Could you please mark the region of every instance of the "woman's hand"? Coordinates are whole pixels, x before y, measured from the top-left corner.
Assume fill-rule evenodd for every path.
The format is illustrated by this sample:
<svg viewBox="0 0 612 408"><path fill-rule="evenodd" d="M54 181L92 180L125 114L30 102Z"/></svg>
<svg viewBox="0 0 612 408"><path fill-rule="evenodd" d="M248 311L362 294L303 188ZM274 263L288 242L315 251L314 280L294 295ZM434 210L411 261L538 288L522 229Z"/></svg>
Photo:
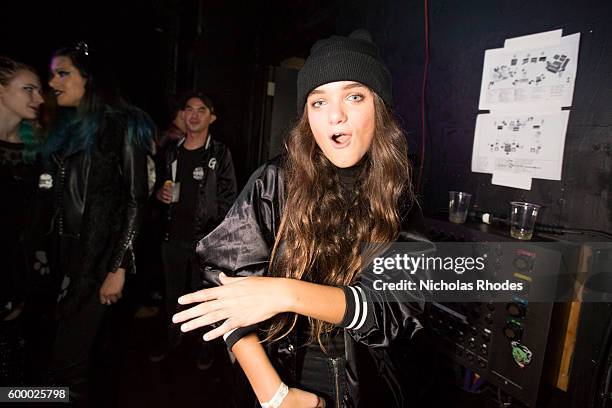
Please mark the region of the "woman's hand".
<svg viewBox="0 0 612 408"><path fill-rule="evenodd" d="M221 325L205 334L204 339L208 341L216 338L238 327L244 327L264 321L281 312L289 311L289 299L290 279L269 277L248 277L230 278L221 272L220 278L222 286L202 290L182 296L178 300L179 304L184 305L201 302L197 305L174 315L172 320L175 324L185 322L180 329L185 332L218 322L225 321Z"/></svg>
<svg viewBox="0 0 612 408"><path fill-rule="evenodd" d="M308 392L295 388L290 388L289 392L283 402L280 406L282 408L320 408L325 407L325 400L312 393Z"/></svg>
<svg viewBox="0 0 612 408"><path fill-rule="evenodd" d="M122 296L122 291L125 281L125 268L119 268L115 271L107 274L105 279L99 291L100 300L101 304L110 305L117 302Z"/></svg>

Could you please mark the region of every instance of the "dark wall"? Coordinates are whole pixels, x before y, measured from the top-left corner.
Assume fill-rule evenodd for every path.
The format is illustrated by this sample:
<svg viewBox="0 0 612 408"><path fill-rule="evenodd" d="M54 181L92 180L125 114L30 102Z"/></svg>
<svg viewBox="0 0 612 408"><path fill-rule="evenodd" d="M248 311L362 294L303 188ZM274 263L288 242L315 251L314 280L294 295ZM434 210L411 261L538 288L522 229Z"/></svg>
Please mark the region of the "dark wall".
<svg viewBox="0 0 612 408"><path fill-rule="evenodd" d="M509 200L521 199L544 205L540 222L612 231L612 8L612 2L607 0L591 1L455 1L435 0L429 2L429 26L430 58L426 97L426 150L422 197L426 210L432 212L447 207L448 190L472 191L474 204L481 209L502 215L509 214ZM564 35L581 32L577 79L566 140L561 181L533 179L531 191L491 185L491 175L471 172L471 155L485 49L503 47L504 39L561 28ZM344 35L360 25L370 30L393 74L396 108L408 133L416 172L421 143L420 96L423 72L425 38L424 33L424 2L387 0L382 2L344 1L346 13L338 17L338 31Z"/></svg>
<svg viewBox="0 0 612 408"><path fill-rule="evenodd" d="M262 160L261 148L264 142L266 107L266 95L269 67L280 64L283 59L294 56L306 56L312 43L322 36L329 36L335 29L336 1L320 2L305 0L289 2L278 0L247 1L243 0L222 1L200 0L187 0L182 2L184 10L181 16L181 24L178 89L198 88L212 95L219 112L219 118L210 131L228 145L233 155L239 186L246 182L251 172L260 165Z"/></svg>
<svg viewBox="0 0 612 408"><path fill-rule="evenodd" d="M426 97L426 147L422 197L426 210L435 211L446 207L447 190L458 189L474 192L474 205L501 215L507 214L510 199L523 199L544 205L541 221L568 226L612 230L612 156L610 130L612 116L612 3L608 0L576 1L564 0L464 1L434 0L429 2L430 56ZM312 43L333 33L346 34L360 26L370 30L393 74L396 109L408 134L415 171L419 169L421 141L421 91L424 57L424 1L395 0L263 1L162 0L110 1L86 4L70 0L62 3L41 3L33 6L28 3L3 2L0 7L4 22L0 26L0 52L36 65L45 79L50 52L57 46L85 38L109 53L119 78L132 101L152 115L161 128L167 126L166 98L175 90L201 88L215 97L220 116L212 131L232 148L240 183L259 163L268 66L278 66L286 57L306 57ZM491 185L490 176L469 171L484 52L487 48L502 48L504 39L563 27L565 34L582 32L576 87L566 141L562 181L534 180L531 192Z"/></svg>
<svg viewBox="0 0 612 408"><path fill-rule="evenodd" d="M128 2L116 0L109 0L102 2L79 2L75 0L68 0L61 2L26 2L6 1L0 2L0 15L2 19L0 26L0 54L9 56L32 65L37 69L44 85L48 77L48 68L52 52L60 46L73 45L78 41L86 41L93 50L108 63L124 93L131 102L148 112L160 126L166 126L168 122L166 100L173 84L172 67L173 27L173 15L178 14L179 5L170 0L136 0Z"/></svg>

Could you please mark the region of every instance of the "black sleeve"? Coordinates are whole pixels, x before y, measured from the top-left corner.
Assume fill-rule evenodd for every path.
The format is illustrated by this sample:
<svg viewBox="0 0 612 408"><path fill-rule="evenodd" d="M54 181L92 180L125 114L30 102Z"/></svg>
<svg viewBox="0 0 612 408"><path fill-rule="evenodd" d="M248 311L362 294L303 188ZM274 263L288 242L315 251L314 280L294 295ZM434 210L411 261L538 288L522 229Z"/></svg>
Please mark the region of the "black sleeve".
<svg viewBox="0 0 612 408"><path fill-rule="evenodd" d="M219 275L222 271L229 276L261 276L267 273L269 256L274 240L275 225L280 217L276 198L278 182L274 172L270 172L267 165L255 171L220 225L198 243L196 250L200 273L205 287L220 286ZM256 326L237 329L225 335L224 339L230 348L243 336L256 329Z"/></svg>
<svg viewBox="0 0 612 408"><path fill-rule="evenodd" d="M124 195L126 202L126 208L124 217L122 223L120 238L114 247L109 272L114 272L118 267L123 266L133 265L133 243L148 196L148 182L147 155L144 151L128 140L128 137L124 137L122 156L120 165L123 182Z"/></svg>
<svg viewBox="0 0 612 408"><path fill-rule="evenodd" d="M418 318L423 310L424 302L418 298L413 302L408 302L403 298L398 298L396 292L386 292L374 290L373 279L385 278L383 274L379 276L372 273L370 264L364 270L355 284L343 288L346 299L346 307L343 319L339 326L344 327L349 335L356 341L371 347L387 347L396 339L404 337L410 337L418 330L422 328ZM420 206L415 202L409 214L403 219L400 240L422 242L428 250L433 250L434 246L427 238ZM393 256L390 252L383 256ZM405 278L410 279L410 274Z"/></svg>

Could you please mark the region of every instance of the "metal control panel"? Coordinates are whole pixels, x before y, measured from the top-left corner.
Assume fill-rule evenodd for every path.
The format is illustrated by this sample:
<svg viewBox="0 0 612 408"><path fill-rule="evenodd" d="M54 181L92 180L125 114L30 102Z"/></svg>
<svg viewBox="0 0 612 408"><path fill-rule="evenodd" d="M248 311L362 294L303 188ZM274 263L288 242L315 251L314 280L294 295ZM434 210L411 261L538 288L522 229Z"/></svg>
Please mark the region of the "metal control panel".
<svg viewBox="0 0 612 408"><path fill-rule="evenodd" d="M552 283L542 281L550 278L550 273L544 273L544 269L559 267L561 255L538 247L537 242L527 242L523 245L513 245L511 250L498 244L505 241L518 242L489 230L462 225L454 225L442 220L428 219L434 241L480 242L482 247L495 261L495 265L505 276L510 275L517 281L522 281L527 290L519 296L513 296L511 301L500 302L430 303L427 308L425 322L439 351L447 355L456 363L478 374L483 380L498 386L506 393L529 407L536 406L540 386L545 377L546 353L550 347L551 321L555 308L555 303L534 302L530 300L529 288Z"/></svg>

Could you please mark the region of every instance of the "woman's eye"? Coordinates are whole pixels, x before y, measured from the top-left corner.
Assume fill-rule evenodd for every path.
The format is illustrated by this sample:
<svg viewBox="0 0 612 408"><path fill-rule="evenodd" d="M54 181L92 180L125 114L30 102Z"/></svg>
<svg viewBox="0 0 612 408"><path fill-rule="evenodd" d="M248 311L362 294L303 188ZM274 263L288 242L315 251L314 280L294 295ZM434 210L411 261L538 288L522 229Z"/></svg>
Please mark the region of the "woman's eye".
<svg viewBox="0 0 612 408"><path fill-rule="evenodd" d="M58 71L58 76L61 77L65 77L69 75L70 73L67 71Z"/></svg>
<svg viewBox="0 0 612 408"><path fill-rule="evenodd" d="M347 98L349 101L356 102L360 101L364 99L364 96L360 94L352 94L347 97Z"/></svg>
<svg viewBox="0 0 612 408"><path fill-rule="evenodd" d="M311 106L315 108L321 107L324 103L324 101L320 100L316 100L311 103Z"/></svg>
<svg viewBox="0 0 612 408"><path fill-rule="evenodd" d="M33 87L27 86L23 88L27 93L32 93L34 89Z"/></svg>

